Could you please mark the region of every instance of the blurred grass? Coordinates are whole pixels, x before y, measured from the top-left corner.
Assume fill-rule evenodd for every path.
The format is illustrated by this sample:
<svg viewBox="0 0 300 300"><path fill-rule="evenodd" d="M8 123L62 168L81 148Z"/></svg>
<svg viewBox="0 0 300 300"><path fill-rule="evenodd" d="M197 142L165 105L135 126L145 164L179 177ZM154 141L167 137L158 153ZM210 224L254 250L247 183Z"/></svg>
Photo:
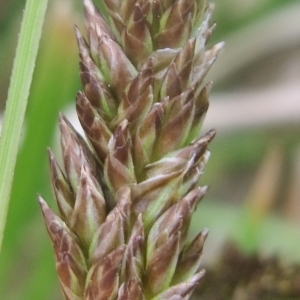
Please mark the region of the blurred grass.
<svg viewBox="0 0 300 300"><path fill-rule="evenodd" d="M252 241L247 234L249 233L246 229L249 225L248 220L245 220L245 211L241 211L239 206L222 202L217 199L206 197L199 207L195 214L191 227L192 234L195 234L205 227L209 227L210 233L205 246L203 261L205 264L210 263L214 263L216 258L221 253L223 245L230 240L238 243L240 247L250 253L249 249L253 249ZM300 254L299 250L300 240L300 233L298 228L292 224L287 222L277 214L273 212L268 215L260 226L256 238L259 242L258 252L263 255L275 255L285 262L291 263L296 262L300 262Z"/></svg>
<svg viewBox="0 0 300 300"><path fill-rule="evenodd" d="M216 7L214 16L217 23L218 28L214 34L213 39L214 41L222 39L230 32L233 32L239 29L257 21L262 18L271 13L281 8L297 1L298 0L288 0L284 1L280 0L267 0L263 1L257 0L225 0L227 1L219 0L214 0Z"/></svg>
<svg viewBox="0 0 300 300"><path fill-rule="evenodd" d="M19 36L13 66L8 93L4 117L2 125L0 144L0 251L1 251L12 187L15 169L25 116L36 60L46 12L47 8L48 0L43 0L39 1L33 0L27 0L20 28Z"/></svg>
<svg viewBox="0 0 300 300"><path fill-rule="evenodd" d="M22 146L18 158L11 203L4 240L3 250L0 257L0 295L5 295L5 299L11 300L16 299L24 300L41 299L48 300L61 299L59 285L56 276L51 243L46 233L36 197L38 191L55 207L50 186L46 147L52 144L58 113L69 103L75 103L75 95L80 86L78 71L78 58L73 27L75 23L82 25L76 20L77 10L83 18L81 0L52 1L42 39L29 102ZM244 202L244 197L251 186L252 179L270 144L276 139L280 138L288 160L300 139L294 129L290 130L275 128L271 131L253 130L232 135L217 136L211 147L212 155L202 182L204 184L210 183L210 192L201 204L193 223L193 228L209 227L211 231L209 241L213 242L229 234L234 237L245 234L245 230L241 229L244 212L240 204ZM223 40L226 35L267 15L297 0L275 0L261 1L251 0L243 1L231 0L225 1L215 0L216 6L215 20L219 23L213 41ZM17 22L20 18L25 1L0 1L0 33L2 41L0 45L0 58L3 63L0 75L0 89L6 92L14 48L17 37ZM261 228L260 247L266 251L271 248L281 254L300 260L298 253L299 228L287 223L280 214L270 213ZM246 3L252 7L247 9Z"/></svg>
<svg viewBox="0 0 300 300"><path fill-rule="evenodd" d="M19 153L11 198L11 202L5 234L3 249L0 259L0 290L8 296L10 292L17 293L19 287L20 298L12 296L12 299L52 299L47 297L54 286L54 267L50 244L44 228L37 201L37 192L41 192L46 198L52 198L49 184L46 147L51 145L55 127L58 119L58 112L69 102L73 100L80 85L78 75L77 52L73 29L75 21L72 17L72 11L68 11L70 7L65 7L57 2L58 7L53 7L48 18L42 40L31 92L24 131L23 143ZM13 274L12 278L21 278L23 279L10 285L11 279L7 274ZM27 253L31 254L31 264L24 268L27 263ZM16 258L24 256L25 260L15 264ZM37 240L36 236L42 227L44 234L40 234ZM30 225L35 219L35 226ZM42 276L49 273L53 276ZM34 229L29 232L28 228Z"/></svg>

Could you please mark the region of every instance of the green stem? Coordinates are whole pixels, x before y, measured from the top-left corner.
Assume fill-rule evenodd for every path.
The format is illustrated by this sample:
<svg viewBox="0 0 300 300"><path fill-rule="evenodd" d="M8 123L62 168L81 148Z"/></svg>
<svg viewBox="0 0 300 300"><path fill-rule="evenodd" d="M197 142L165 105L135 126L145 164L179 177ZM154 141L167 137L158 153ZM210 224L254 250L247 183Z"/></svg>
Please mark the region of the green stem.
<svg viewBox="0 0 300 300"><path fill-rule="evenodd" d="M27 0L25 9L13 68L8 95L0 143L0 251L2 246L3 236L7 214L13 178L14 171L22 129L29 93L34 68L46 10L48 0Z"/></svg>

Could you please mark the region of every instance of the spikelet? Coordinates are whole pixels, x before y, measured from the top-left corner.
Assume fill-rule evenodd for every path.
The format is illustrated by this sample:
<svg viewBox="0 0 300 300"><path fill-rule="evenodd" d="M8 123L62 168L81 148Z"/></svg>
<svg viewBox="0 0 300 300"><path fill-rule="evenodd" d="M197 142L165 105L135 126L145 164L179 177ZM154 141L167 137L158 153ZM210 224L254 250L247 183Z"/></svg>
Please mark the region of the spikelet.
<svg viewBox="0 0 300 300"><path fill-rule="evenodd" d="M64 163L63 171L49 149L52 183L61 217L55 214L43 199L39 198L48 231L54 246L57 270L65 297L69 300L98 300L102 299L139 300L188 299L204 274L200 267L200 258L208 230L203 230L193 240L188 240L188 230L193 213L206 191L206 187L199 187L198 183L209 157L208 145L215 135L214 129L201 137L199 133L208 105L208 100L211 84L203 85L204 78L224 44L220 43L207 50L206 45L215 27L210 25L212 6L204 0L104 0L108 13L108 20L103 17L91 0L84 0L87 40L76 27L80 58L80 74L84 90L77 95L77 114L87 137L88 143L78 134L64 116L60 116L61 140Z"/></svg>

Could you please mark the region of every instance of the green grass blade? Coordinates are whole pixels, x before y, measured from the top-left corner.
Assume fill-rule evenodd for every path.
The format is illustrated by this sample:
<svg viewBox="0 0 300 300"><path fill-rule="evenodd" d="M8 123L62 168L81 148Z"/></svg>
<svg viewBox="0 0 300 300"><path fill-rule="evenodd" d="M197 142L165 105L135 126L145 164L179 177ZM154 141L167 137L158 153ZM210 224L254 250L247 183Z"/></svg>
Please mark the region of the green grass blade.
<svg viewBox="0 0 300 300"><path fill-rule="evenodd" d="M21 135L25 112L36 58L47 5L48 0L28 0L26 3L14 64L6 106L5 116L1 135L0 146L0 251L2 246L3 234L5 226L12 183L17 154Z"/></svg>

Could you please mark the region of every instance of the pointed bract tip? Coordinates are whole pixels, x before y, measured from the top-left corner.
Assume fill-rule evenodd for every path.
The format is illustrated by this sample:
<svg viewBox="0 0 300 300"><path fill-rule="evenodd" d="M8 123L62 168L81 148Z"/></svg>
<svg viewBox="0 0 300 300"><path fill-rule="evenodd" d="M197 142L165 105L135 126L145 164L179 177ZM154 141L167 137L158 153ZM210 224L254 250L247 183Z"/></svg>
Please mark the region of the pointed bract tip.
<svg viewBox="0 0 300 300"><path fill-rule="evenodd" d="M83 3L85 10L85 12L92 15L93 13L94 15L97 10L92 0L84 0Z"/></svg>
<svg viewBox="0 0 300 300"><path fill-rule="evenodd" d="M121 122L120 127L123 131L128 127L129 123L127 119L125 119Z"/></svg>
<svg viewBox="0 0 300 300"><path fill-rule="evenodd" d="M82 34L81 33L81 32L76 24L74 27L76 37L79 45L80 45L80 41L84 39Z"/></svg>
<svg viewBox="0 0 300 300"><path fill-rule="evenodd" d="M60 128L61 130L66 127L71 127L69 126L70 124L70 123L65 115L61 112L59 114L59 122Z"/></svg>
<svg viewBox="0 0 300 300"><path fill-rule="evenodd" d="M50 147L47 147L47 151L50 162L53 162L51 161L55 160L54 154L53 153Z"/></svg>
<svg viewBox="0 0 300 300"><path fill-rule="evenodd" d="M38 196L38 200L41 206L44 206L42 205L46 204L46 202L40 194L36 195Z"/></svg>
<svg viewBox="0 0 300 300"><path fill-rule="evenodd" d="M201 270L196 274L194 276L195 280L194 278L194 281L198 281L203 278L206 272L206 271L207 270L203 269Z"/></svg>
<svg viewBox="0 0 300 300"><path fill-rule="evenodd" d="M215 136L217 132L215 128L210 129L206 134L205 136L207 139L208 144Z"/></svg>
<svg viewBox="0 0 300 300"><path fill-rule="evenodd" d="M209 233L209 229L208 228L204 228L201 232L201 234L204 239L204 242L207 238Z"/></svg>
<svg viewBox="0 0 300 300"><path fill-rule="evenodd" d="M85 97L85 95L83 91L78 91L77 96L78 97Z"/></svg>
<svg viewBox="0 0 300 300"><path fill-rule="evenodd" d="M59 112L59 119L60 123L67 122L67 119L65 115L61 112Z"/></svg>
<svg viewBox="0 0 300 300"><path fill-rule="evenodd" d="M221 42L220 42L214 45L211 49L217 54L219 54L222 49L223 51L224 45L225 47L225 42L223 41Z"/></svg>
<svg viewBox="0 0 300 300"><path fill-rule="evenodd" d="M217 22L213 22L213 23L210 28L209 30L212 31L214 31L217 25Z"/></svg>
<svg viewBox="0 0 300 300"><path fill-rule="evenodd" d="M59 120L61 132L65 132L66 130L67 128L67 130L75 133L75 129L74 129L72 124L71 123L64 114L60 113L59 116Z"/></svg>
<svg viewBox="0 0 300 300"><path fill-rule="evenodd" d="M198 186L189 192L185 197L189 196L192 201L196 201L195 202L197 205L205 195L207 191L207 186L202 187Z"/></svg>
<svg viewBox="0 0 300 300"><path fill-rule="evenodd" d="M206 270L205 269L201 269L200 271L193 276L192 277L189 281L189 283L194 285L194 287L196 287L200 281L204 276L206 272Z"/></svg>
<svg viewBox="0 0 300 300"><path fill-rule="evenodd" d="M38 200L43 214L46 220L46 215L48 210L51 210L49 206L42 196L39 193L38 196Z"/></svg>
<svg viewBox="0 0 300 300"><path fill-rule="evenodd" d="M44 201L45 203L45 201L41 195L42 194L37 193L39 194L37 194L39 203L42 204Z"/></svg>
<svg viewBox="0 0 300 300"><path fill-rule="evenodd" d="M74 28L76 36L77 37L83 36L82 35L77 25L74 25Z"/></svg>
<svg viewBox="0 0 300 300"><path fill-rule="evenodd" d="M211 81L207 83L205 87L207 94L210 94L211 90L213 86L213 81Z"/></svg>
<svg viewBox="0 0 300 300"><path fill-rule="evenodd" d="M200 188L201 192L200 190L201 195L203 195L203 196L207 193L208 187L208 185L201 187Z"/></svg>
<svg viewBox="0 0 300 300"><path fill-rule="evenodd" d="M75 33L79 50L81 58L81 60L85 60L86 57L89 57L90 53L88 44L86 40L83 36L81 32L77 26L75 26Z"/></svg>

